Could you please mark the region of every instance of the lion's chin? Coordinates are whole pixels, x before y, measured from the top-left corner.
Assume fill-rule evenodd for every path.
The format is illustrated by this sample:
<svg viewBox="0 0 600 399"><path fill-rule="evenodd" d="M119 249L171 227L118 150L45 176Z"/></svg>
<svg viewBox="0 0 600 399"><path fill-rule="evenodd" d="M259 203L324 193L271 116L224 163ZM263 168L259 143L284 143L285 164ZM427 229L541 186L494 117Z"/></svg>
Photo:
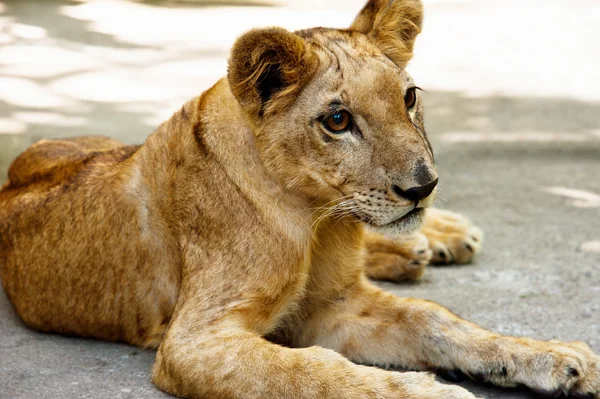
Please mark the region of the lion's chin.
<svg viewBox="0 0 600 399"><path fill-rule="evenodd" d="M421 226L424 218L425 212L425 208L415 208L403 216L389 223L382 225L375 225L367 223L368 229L392 239L404 235L409 235L416 232Z"/></svg>

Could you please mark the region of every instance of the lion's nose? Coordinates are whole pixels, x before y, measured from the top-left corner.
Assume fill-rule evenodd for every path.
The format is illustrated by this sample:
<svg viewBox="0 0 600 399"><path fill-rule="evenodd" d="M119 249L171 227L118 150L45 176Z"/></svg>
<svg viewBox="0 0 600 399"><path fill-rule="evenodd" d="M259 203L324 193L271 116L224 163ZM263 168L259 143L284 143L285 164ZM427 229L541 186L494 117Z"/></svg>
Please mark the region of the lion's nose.
<svg viewBox="0 0 600 399"><path fill-rule="evenodd" d="M439 178L438 178L424 185L410 188L406 190L401 189L399 186L395 185L392 186L392 190L396 195L414 202L417 202L429 196L432 192L438 183Z"/></svg>

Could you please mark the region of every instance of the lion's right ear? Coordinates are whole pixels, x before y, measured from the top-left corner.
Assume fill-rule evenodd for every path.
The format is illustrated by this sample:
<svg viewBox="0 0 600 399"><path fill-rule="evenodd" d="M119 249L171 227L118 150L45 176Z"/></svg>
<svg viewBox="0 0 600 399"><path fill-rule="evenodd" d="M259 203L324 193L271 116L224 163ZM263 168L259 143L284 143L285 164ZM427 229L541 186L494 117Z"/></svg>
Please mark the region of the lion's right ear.
<svg viewBox="0 0 600 399"><path fill-rule="evenodd" d="M228 79L232 92L243 109L252 116L260 118L274 110L282 108L290 104L301 88L311 76L316 64L316 55L309 51L303 38L295 34L280 28L254 29L240 37L233 46L228 67Z"/></svg>

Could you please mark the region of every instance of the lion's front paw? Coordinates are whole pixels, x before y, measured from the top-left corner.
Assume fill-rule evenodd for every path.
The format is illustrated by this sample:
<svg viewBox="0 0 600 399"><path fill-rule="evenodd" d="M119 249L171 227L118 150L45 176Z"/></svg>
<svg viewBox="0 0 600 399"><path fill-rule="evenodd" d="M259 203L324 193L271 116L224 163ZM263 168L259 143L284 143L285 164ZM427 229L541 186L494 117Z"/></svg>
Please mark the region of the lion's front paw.
<svg viewBox="0 0 600 399"><path fill-rule="evenodd" d="M394 373L395 378L386 378L387 381L385 394L380 396L387 398L411 398L434 399L479 399L470 392L460 386L440 383L434 379L433 375L427 373L413 372L407 372L403 373Z"/></svg>
<svg viewBox="0 0 600 399"><path fill-rule="evenodd" d="M457 385L446 384L435 382L429 386L425 386L414 389L414 393L407 397L422 398L432 398L439 399L437 398L452 399L480 399L467 390Z"/></svg>
<svg viewBox="0 0 600 399"><path fill-rule="evenodd" d="M426 267L429 263L432 255L427 238L422 234L416 234L399 238L395 240L388 239L370 232L370 235L367 241L367 247L368 253L366 261L366 269L368 276L374 279L394 281L413 280L417 280L422 277Z"/></svg>
<svg viewBox="0 0 600 399"><path fill-rule="evenodd" d="M564 381L562 391L576 397L592 398L596 399L600 398L600 357L593 352L588 345L583 342L578 342L564 343L556 341L551 342L554 347L553 351L558 360L559 370ZM569 388L567 391L563 388Z"/></svg>
<svg viewBox="0 0 600 399"><path fill-rule="evenodd" d="M428 210L422 232L428 239L432 255L431 264L463 264L471 262L476 254L480 251L483 239L483 233L481 229L474 225L468 218L456 213L433 208Z"/></svg>
<svg viewBox="0 0 600 399"><path fill-rule="evenodd" d="M600 357L592 352L588 345L582 342L563 343L556 340L543 344L542 352L537 354L529 363L526 371L528 375L524 384L545 396L556 397L562 395L578 398L600 399Z"/></svg>
<svg viewBox="0 0 600 399"><path fill-rule="evenodd" d="M394 241L397 246L398 250L408 261L408 265L418 265L424 267L431 261L432 256L432 252L429 247L429 242L426 236L420 233L417 233L412 235L398 238Z"/></svg>
<svg viewBox="0 0 600 399"><path fill-rule="evenodd" d="M447 385L436 383L432 388L424 392L425 394L419 392L419 394L411 397L419 398L418 397L430 398L459 399L480 399L465 389L459 386L455 385Z"/></svg>

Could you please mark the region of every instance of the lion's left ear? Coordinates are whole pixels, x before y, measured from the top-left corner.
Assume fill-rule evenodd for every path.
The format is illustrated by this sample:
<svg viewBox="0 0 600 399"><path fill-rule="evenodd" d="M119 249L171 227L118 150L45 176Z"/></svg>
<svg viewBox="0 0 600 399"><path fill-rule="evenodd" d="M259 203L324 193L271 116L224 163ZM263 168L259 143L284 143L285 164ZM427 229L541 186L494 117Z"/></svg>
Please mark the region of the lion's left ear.
<svg viewBox="0 0 600 399"><path fill-rule="evenodd" d="M250 115L256 118L261 118L266 114L278 108L284 107L293 101L297 93L311 76L317 62L316 55L310 52L303 38L293 33L280 28L254 29L240 37L233 46L228 67L228 78L232 92L244 110Z"/></svg>
<svg viewBox="0 0 600 399"><path fill-rule="evenodd" d="M399 66L404 67L412 57L414 42L421 30L423 14L423 7L421 0L369 0L349 29L364 33L380 48L383 53Z"/></svg>

